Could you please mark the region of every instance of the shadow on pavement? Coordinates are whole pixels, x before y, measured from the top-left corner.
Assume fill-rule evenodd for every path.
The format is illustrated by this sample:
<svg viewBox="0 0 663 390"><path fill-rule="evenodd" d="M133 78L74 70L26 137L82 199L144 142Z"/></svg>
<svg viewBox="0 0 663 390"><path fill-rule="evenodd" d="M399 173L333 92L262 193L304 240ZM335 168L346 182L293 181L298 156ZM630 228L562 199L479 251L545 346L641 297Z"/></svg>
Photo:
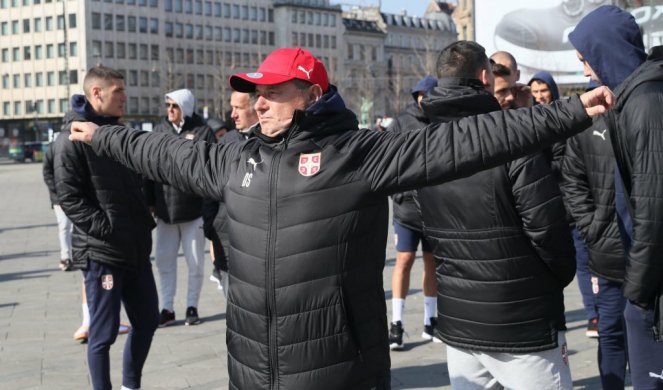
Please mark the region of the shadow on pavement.
<svg viewBox="0 0 663 390"><path fill-rule="evenodd" d="M51 224L32 225L22 226L12 227L0 228L0 234L6 232L4 231L17 230L23 230L36 228L49 227L57 227L57 223L49 223Z"/></svg>
<svg viewBox="0 0 663 390"><path fill-rule="evenodd" d="M51 276L50 274L56 271L56 269L44 269L42 270L38 270L0 274L0 282L4 282L13 280L24 279L47 278Z"/></svg>
<svg viewBox="0 0 663 390"><path fill-rule="evenodd" d="M449 386L448 368L446 363L441 362L433 364L394 368L391 370L392 380L392 390L403 389L409 389L414 388L423 389L427 388L434 389L438 389L444 386Z"/></svg>
<svg viewBox="0 0 663 390"><path fill-rule="evenodd" d="M598 390L602 389L601 383L600 381L600 377L596 376L595 377L591 377L573 381L573 388L576 389L594 390Z"/></svg>
<svg viewBox="0 0 663 390"><path fill-rule="evenodd" d="M17 302L12 302L8 303L0 303L0 309L7 307L13 307L19 305L19 303Z"/></svg>
<svg viewBox="0 0 663 390"><path fill-rule="evenodd" d="M32 252L25 252L0 255L0 261L7 260L16 259L26 257L45 257L50 255L50 254L56 252L54 251L36 251Z"/></svg>

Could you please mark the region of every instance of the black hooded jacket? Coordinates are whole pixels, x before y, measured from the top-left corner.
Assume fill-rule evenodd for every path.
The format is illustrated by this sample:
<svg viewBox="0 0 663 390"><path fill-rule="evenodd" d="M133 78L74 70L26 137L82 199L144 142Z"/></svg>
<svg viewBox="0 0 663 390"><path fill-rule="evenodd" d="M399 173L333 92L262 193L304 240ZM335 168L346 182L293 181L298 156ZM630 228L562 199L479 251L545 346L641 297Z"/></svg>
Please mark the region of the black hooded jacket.
<svg viewBox="0 0 663 390"><path fill-rule="evenodd" d="M151 233L154 223L146 205L142 191L141 178L124 166L107 157L101 157L95 153L90 146L68 140L71 124L75 121L90 121L99 125L118 124L118 118L98 116L82 95L75 95L72 99L72 111L67 113L63 121L65 127L53 146L56 150L54 164L54 176L56 190L61 207L74 226L72 236L73 261L76 268L86 268L88 259L127 269L136 269L144 262L148 262L152 246Z"/></svg>
<svg viewBox="0 0 663 390"><path fill-rule="evenodd" d="M480 351L522 353L557 348L557 331L565 329L563 288L571 282L575 273L575 252L559 188L546 159L540 152L453 182L419 189L417 195L424 226L424 235L432 246L437 265L438 289L438 319L436 333L448 345ZM441 78L438 85L422 102L422 107L432 123L447 122L468 116L501 110L497 100L486 91L479 80Z"/></svg>
<svg viewBox="0 0 663 390"><path fill-rule="evenodd" d="M614 157L610 137L603 120L597 120L592 127L567 141L562 167L562 178L561 188L565 198L567 208L573 218L575 225L589 252L589 268L592 273L614 282L623 282L625 271L625 255L615 212Z"/></svg>
<svg viewBox="0 0 663 390"><path fill-rule="evenodd" d="M413 191L406 191L406 192L394 194L392 198L393 217L394 221L410 229L421 232L422 230L422 223L415 204ZM395 118L394 123L386 130L398 133L404 133L425 127L430 123L428 119L416 103L410 103L402 113Z"/></svg>
<svg viewBox="0 0 663 390"><path fill-rule="evenodd" d="M42 167L42 172L44 181L48 189L51 206L52 207L55 205L59 205L59 199L58 201L55 185L54 171L54 167L55 143L51 142L48 147L44 155Z"/></svg>
<svg viewBox="0 0 663 390"><path fill-rule="evenodd" d="M120 126L99 127L91 145L98 153L112 157L156 181L167 182L181 189L212 199L224 199L228 206L230 243L229 288L227 311L227 336L230 389L285 389L290 390L387 389L390 381L387 321L382 274L384 267L388 220L388 195L465 176L527 154L574 134L591 124L579 99L517 112L501 112L399 134L357 128L357 120L333 88L305 112L296 110L290 128L276 138L267 137L256 128L256 136L244 143L216 144L190 142L163 134L136 131Z"/></svg>
<svg viewBox="0 0 663 390"><path fill-rule="evenodd" d="M146 180L144 187L147 200L149 206L154 208L156 217L167 223L172 224L187 222L197 219L203 215L203 206L204 200L198 196L187 192L183 192L170 185L158 183L151 180ZM175 129L167 118L154 128L154 132L170 134L177 136L181 138L196 141L204 141L210 143L216 143L214 134L198 114L194 114L190 117L186 117L180 133L178 134Z"/></svg>

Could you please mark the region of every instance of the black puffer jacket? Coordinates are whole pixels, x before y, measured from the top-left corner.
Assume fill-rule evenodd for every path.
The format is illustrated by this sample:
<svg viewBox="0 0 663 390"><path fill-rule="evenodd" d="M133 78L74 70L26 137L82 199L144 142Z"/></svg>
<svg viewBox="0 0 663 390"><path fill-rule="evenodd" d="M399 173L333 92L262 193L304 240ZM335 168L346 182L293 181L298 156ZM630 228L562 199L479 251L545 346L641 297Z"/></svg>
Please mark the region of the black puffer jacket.
<svg viewBox="0 0 663 390"><path fill-rule="evenodd" d="M414 199L414 194L412 190L400 193L394 194L392 198L393 217L394 221L410 229L421 232L422 228L421 218L418 213ZM402 133L426 127L429 123L428 119L423 113L416 103L411 103L406 108L394 121L394 123L386 130L398 133Z"/></svg>
<svg viewBox="0 0 663 390"><path fill-rule="evenodd" d="M48 146L47 150L44 154L42 168L42 172L44 181L48 189L51 206L59 205L59 200L58 200L55 186L54 169L54 149L55 143L51 142Z"/></svg>
<svg viewBox="0 0 663 390"><path fill-rule="evenodd" d="M203 212L203 198L187 192L183 192L170 185L158 183L150 180L146 180L144 187L147 200L149 206L154 208L156 217L169 224L173 224L191 221L201 217ZM167 118L154 128L154 132L174 135L180 138L196 141L204 141L210 143L216 143L214 135L210 128L205 124L200 116L194 113L192 117L186 117L180 133L178 134Z"/></svg>
<svg viewBox="0 0 663 390"><path fill-rule="evenodd" d="M204 197L225 199L228 206L230 239L229 290L227 312L228 369L231 389L281 389L290 390L385 389L389 387L389 356L386 311L382 281L388 225L388 195L422 186L452 180L521 156L582 130L591 124L579 100L516 112L502 112L401 134L358 129L355 115L346 109L339 95L333 90L305 112L295 111L292 126L281 136L272 139L259 133L247 142L218 145L191 142L163 135L110 126L98 128L92 147L157 181L167 182Z"/></svg>
<svg viewBox="0 0 663 390"><path fill-rule="evenodd" d="M663 203L663 174L661 158L661 150L663 143L663 117L660 112L663 105L663 45L653 49L647 61L634 71L616 90L617 103L614 110L606 119L615 155L619 166L628 208L633 227L630 233L631 247L628 252L626 274L624 284L624 294L626 298L642 306L653 307L656 302L663 307ZM663 311L660 311L658 322L660 328L658 338L663 341Z"/></svg>
<svg viewBox="0 0 663 390"><path fill-rule="evenodd" d="M78 142L74 143L68 139L71 123L75 121L92 121L98 124L117 123L117 118L99 117L88 111L74 105L75 110L80 108L79 112L74 111L67 113L64 119L65 128L54 144L58 152L55 156L54 173L56 188L61 207L74 226L72 237L73 261L76 268L86 268L88 259L128 269L134 269L144 262L148 262L152 246L151 233L154 223L146 205L141 187L142 182L140 177L125 167L107 157L100 157L87 145Z"/></svg>
<svg viewBox="0 0 663 390"><path fill-rule="evenodd" d="M574 220L578 231L589 250L589 269L594 274L615 282L623 282L625 270L625 258L624 247L621 240L615 209L614 158L609 134L603 120L597 120L590 129L568 140L562 167L562 181L561 188L566 201L566 205Z"/></svg>
<svg viewBox="0 0 663 390"><path fill-rule="evenodd" d="M575 273L575 252L560 192L549 163L540 152L450 183L418 189L417 194L424 226L424 235L431 244L437 264L438 286L438 315L437 334L447 344L472 350L519 353L551 349L557 346L557 331L565 329L563 288L571 282ZM446 122L462 117L500 110L498 102L484 88L479 80L441 78L438 85L421 103L431 122Z"/></svg>

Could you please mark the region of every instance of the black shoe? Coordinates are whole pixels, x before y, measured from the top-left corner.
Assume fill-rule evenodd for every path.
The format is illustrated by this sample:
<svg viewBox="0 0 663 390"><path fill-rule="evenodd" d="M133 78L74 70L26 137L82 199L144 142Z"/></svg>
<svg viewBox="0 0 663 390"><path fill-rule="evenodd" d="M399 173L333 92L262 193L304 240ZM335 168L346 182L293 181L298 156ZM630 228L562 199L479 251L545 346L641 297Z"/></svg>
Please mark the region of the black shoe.
<svg viewBox="0 0 663 390"><path fill-rule="evenodd" d="M198 315L197 308L193 307L188 307L186 311L186 314L185 325L189 326L190 325L196 325L200 323L201 321Z"/></svg>
<svg viewBox="0 0 663 390"><path fill-rule="evenodd" d="M391 323L389 335L390 350L401 350L404 348L403 337L404 330L401 321L397 321L396 323Z"/></svg>
<svg viewBox="0 0 663 390"><path fill-rule="evenodd" d="M434 330L436 326L437 321L435 317L431 317L430 320L430 325L424 325L424 330L421 336L423 339L427 340L431 340L436 343L440 343L441 341L440 339L434 336Z"/></svg>
<svg viewBox="0 0 663 390"><path fill-rule="evenodd" d="M586 336L590 338L597 338L599 337L598 328L598 318L594 318L590 320L589 319L586 331Z"/></svg>
<svg viewBox="0 0 663 390"><path fill-rule="evenodd" d="M175 315L174 311L169 311L166 309L162 309L162 310L160 314L159 327L165 327L174 323L175 321Z"/></svg>

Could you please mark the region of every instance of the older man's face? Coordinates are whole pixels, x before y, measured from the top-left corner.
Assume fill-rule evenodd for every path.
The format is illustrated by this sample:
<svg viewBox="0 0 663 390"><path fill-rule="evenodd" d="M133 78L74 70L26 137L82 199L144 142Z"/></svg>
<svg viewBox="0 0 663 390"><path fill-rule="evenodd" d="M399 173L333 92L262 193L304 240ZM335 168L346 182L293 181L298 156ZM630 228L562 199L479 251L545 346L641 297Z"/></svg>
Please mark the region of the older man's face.
<svg viewBox="0 0 663 390"><path fill-rule="evenodd" d="M274 136L284 131L290 127L295 110L305 110L311 100L310 88L300 89L293 81L290 81L275 85L256 85L256 92L257 100L255 104L255 109L258 115L262 133L268 136Z"/></svg>

